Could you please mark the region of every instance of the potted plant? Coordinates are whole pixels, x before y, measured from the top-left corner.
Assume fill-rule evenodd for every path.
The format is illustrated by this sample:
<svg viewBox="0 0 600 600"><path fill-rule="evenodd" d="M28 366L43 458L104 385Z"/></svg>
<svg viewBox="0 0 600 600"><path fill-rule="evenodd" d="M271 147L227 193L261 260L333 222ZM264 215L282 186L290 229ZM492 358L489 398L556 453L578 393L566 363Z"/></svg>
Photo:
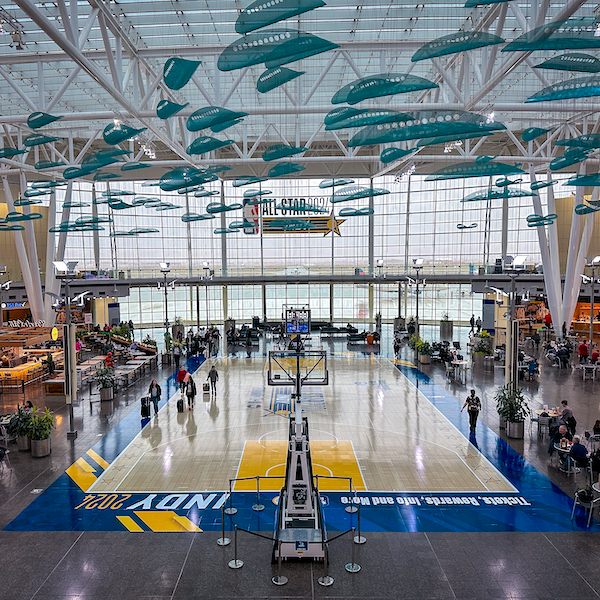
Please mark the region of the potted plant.
<svg viewBox="0 0 600 600"><path fill-rule="evenodd" d="M431 355L433 351L432 345L427 341L423 340L419 340L416 344L416 348L420 364L430 364L431 360Z"/></svg>
<svg viewBox="0 0 600 600"><path fill-rule="evenodd" d="M453 321L450 320L448 313L443 313L442 318L440 322L440 338L443 340L451 340L453 336Z"/></svg>
<svg viewBox="0 0 600 600"><path fill-rule="evenodd" d="M114 399L114 390L116 383L114 375L114 369L110 367L100 367L96 369L95 379L100 391L100 395L101 401L108 401Z"/></svg>
<svg viewBox="0 0 600 600"><path fill-rule="evenodd" d="M507 437L522 439L524 436L524 423L527 417L531 416L531 410L521 388L515 388L510 384L506 384L499 389L495 396L497 411L501 419L505 419Z"/></svg>
<svg viewBox="0 0 600 600"><path fill-rule="evenodd" d="M164 339L165 349L162 355L162 365L170 365L172 361L172 357L171 352L173 344L173 339L167 330L164 334Z"/></svg>
<svg viewBox="0 0 600 600"><path fill-rule="evenodd" d="M18 451L29 451L31 448L30 441L28 434L29 423L33 414L22 407L19 407L17 411L11 419L8 427L8 431L11 436L17 436L17 443Z"/></svg>
<svg viewBox="0 0 600 600"><path fill-rule="evenodd" d="M483 339L478 339L473 348L472 358L474 367L478 367L480 368L484 366L485 357L493 355L491 349L488 343Z"/></svg>
<svg viewBox="0 0 600 600"><path fill-rule="evenodd" d="M31 451L33 457L43 457L49 455L51 451L50 437L54 426L54 416L47 407L42 414L34 408L29 422L28 435L31 441Z"/></svg>

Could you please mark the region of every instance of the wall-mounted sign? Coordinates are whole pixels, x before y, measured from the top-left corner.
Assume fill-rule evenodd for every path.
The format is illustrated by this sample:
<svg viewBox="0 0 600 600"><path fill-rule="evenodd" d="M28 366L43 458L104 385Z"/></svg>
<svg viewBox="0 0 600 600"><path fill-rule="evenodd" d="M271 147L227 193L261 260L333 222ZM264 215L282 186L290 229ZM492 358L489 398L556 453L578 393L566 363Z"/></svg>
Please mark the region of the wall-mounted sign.
<svg viewBox="0 0 600 600"><path fill-rule="evenodd" d="M26 302L8 302L6 303L2 303L2 308L4 309L19 308L26 308Z"/></svg>
<svg viewBox="0 0 600 600"><path fill-rule="evenodd" d="M51 337L53 341L56 341L58 338L58 329L55 327L53 327L51 331Z"/></svg>
<svg viewBox="0 0 600 600"><path fill-rule="evenodd" d="M93 317L92 313L84 313L84 323L87 324L93 324Z"/></svg>

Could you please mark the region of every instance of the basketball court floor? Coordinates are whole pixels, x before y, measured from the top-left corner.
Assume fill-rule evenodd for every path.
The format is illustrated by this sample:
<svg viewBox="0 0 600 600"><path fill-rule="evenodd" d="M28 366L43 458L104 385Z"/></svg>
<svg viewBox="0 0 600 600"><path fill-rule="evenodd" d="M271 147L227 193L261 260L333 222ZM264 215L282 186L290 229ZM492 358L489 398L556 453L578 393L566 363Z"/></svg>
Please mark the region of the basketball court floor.
<svg viewBox="0 0 600 600"><path fill-rule="evenodd" d="M345 510L351 503L359 506L363 531L568 531L585 527L583 513L570 522L571 500L482 423L474 435L469 432L468 417L455 398L406 361L393 362L382 356L339 353L328 355L328 385L310 385L302 388L302 412L308 418L312 460L328 529L342 531L357 524L358 515ZM75 463L4 529L12 530L169 532L221 530L224 506L238 508L236 515L227 518L227 529L235 525L257 531L271 531L285 468L290 413L293 409L292 384L281 377L279 386L268 386L268 359L260 356L188 360L188 369L193 372L198 390L194 406L179 413L176 406L179 395L172 378L160 382L164 391L158 416L142 421L138 411L131 413ZM215 365L220 376L215 394L201 392L210 366Z"/></svg>

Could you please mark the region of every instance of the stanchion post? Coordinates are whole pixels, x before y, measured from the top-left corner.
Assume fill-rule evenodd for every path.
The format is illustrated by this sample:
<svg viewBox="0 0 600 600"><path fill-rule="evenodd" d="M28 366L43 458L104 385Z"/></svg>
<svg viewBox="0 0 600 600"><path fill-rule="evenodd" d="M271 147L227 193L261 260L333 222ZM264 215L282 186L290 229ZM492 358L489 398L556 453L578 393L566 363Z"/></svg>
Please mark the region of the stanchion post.
<svg viewBox="0 0 600 600"><path fill-rule="evenodd" d="M221 546L225 546L230 544L231 540L229 538L225 537L225 507L223 504L221 508L222 514L222 537L217 540L217 544Z"/></svg>
<svg viewBox="0 0 600 600"><path fill-rule="evenodd" d="M256 489L257 496L256 503L252 506L252 510L257 511L263 511L265 507L264 505L260 503L260 476L258 475L256 476L257 490Z"/></svg>
<svg viewBox="0 0 600 600"><path fill-rule="evenodd" d="M327 587L331 586L334 582L334 578L328 574L328 548L326 543L324 543L324 557L323 561L324 571L324 575L318 578L318 582L320 586Z"/></svg>
<svg viewBox="0 0 600 600"><path fill-rule="evenodd" d="M272 581L275 585L280 586L285 585L288 581L287 577L281 575L282 562L281 543L281 539L277 540L278 556L278 575L273 577Z"/></svg>
<svg viewBox="0 0 600 600"><path fill-rule="evenodd" d="M228 562L228 566L233 569L239 569L244 565L243 561L237 558L237 536L238 528L235 524L234 531L234 559Z"/></svg>
<svg viewBox="0 0 600 600"><path fill-rule="evenodd" d="M351 501L351 503L344 510L348 513L354 513L358 511L358 509L356 505ZM353 494L352 490L353 486L352 483L352 479L350 476L349 481L349 494L351 498Z"/></svg>
<svg viewBox="0 0 600 600"><path fill-rule="evenodd" d="M355 563L354 538L355 529L356 528L352 527L351 534L351 562L345 565L345 570L351 573L355 573L361 570L361 566Z"/></svg>
<svg viewBox="0 0 600 600"><path fill-rule="evenodd" d="M361 505L360 503L356 506L358 506L357 525L358 530L357 534L354 538L354 543L357 544L363 544L367 541L365 537L361 535Z"/></svg>
<svg viewBox="0 0 600 600"><path fill-rule="evenodd" d="M225 513L229 515L233 515L237 513L237 508L233 507L232 504L232 481L230 478L229 483L229 507L225 509Z"/></svg>

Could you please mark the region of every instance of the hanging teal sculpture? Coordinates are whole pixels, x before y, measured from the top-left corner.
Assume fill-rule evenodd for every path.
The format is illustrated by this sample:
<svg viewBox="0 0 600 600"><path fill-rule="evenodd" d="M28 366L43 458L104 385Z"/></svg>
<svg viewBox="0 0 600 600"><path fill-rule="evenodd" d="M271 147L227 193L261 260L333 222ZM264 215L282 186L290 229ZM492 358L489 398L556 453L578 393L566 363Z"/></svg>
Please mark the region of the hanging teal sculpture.
<svg viewBox="0 0 600 600"><path fill-rule="evenodd" d="M26 153L28 151L25 149L17 149L9 147L5 147L0 149L0 159L7 158L11 158L17 155ZM65 163L60 163L63 164Z"/></svg>
<svg viewBox="0 0 600 600"><path fill-rule="evenodd" d="M39 196L47 195L51 193L51 189L26 189L24 193L23 194L25 198L29 198Z"/></svg>
<svg viewBox="0 0 600 600"><path fill-rule="evenodd" d="M351 179L341 179L330 178L322 180L319 184L319 189L326 189L332 187L336 187L345 185L349 185L355 182Z"/></svg>
<svg viewBox="0 0 600 600"><path fill-rule="evenodd" d="M20 225L10 225L0 222L0 232L3 231L24 231L26 228Z"/></svg>
<svg viewBox="0 0 600 600"><path fill-rule="evenodd" d="M134 161L129 161L121 166L121 171L124 172L148 168L152 166L151 164L138 162Z"/></svg>
<svg viewBox="0 0 600 600"><path fill-rule="evenodd" d="M359 186L352 186L336 191L332 196L330 200L331 203L336 203L349 201L364 198L390 194L389 190L378 188L371 188Z"/></svg>
<svg viewBox="0 0 600 600"><path fill-rule="evenodd" d="M488 162L475 162L466 162L459 165L454 165L442 168L426 177L426 181L431 181L475 177L519 174L526 173L515 165L511 165L506 163Z"/></svg>
<svg viewBox="0 0 600 600"><path fill-rule="evenodd" d="M202 169L196 169L192 167L178 167L168 172L160 179L159 186L163 191L175 191L187 187L197 186L207 182L217 180L216 174L208 173Z"/></svg>
<svg viewBox="0 0 600 600"><path fill-rule="evenodd" d="M256 228L256 224L254 222L248 221L234 221L229 224L229 229L252 229Z"/></svg>
<svg viewBox="0 0 600 600"><path fill-rule="evenodd" d="M374 214L374 209L369 207L358 209L348 207L340 210L338 215L341 217L363 216L367 216L373 214Z"/></svg>
<svg viewBox="0 0 600 600"><path fill-rule="evenodd" d="M575 213L579 215L583 215L596 212L599 210L598 207L595 207L591 205L584 203L585 204L580 204L575 207Z"/></svg>
<svg viewBox="0 0 600 600"><path fill-rule="evenodd" d="M39 213L29 213L27 214L13 211L8 213L5 218L5 222L11 222L28 221L40 219L44 216Z"/></svg>
<svg viewBox="0 0 600 600"><path fill-rule="evenodd" d="M305 170L305 166L295 163L286 162L282 163L277 164L269 170L268 175L269 178L274 178L286 175L290 175Z"/></svg>
<svg viewBox="0 0 600 600"><path fill-rule="evenodd" d="M550 129L545 129L537 127L531 127L527 128L522 132L521 137L524 142L528 142L533 140L541 136L552 130Z"/></svg>
<svg viewBox="0 0 600 600"><path fill-rule="evenodd" d="M473 229L477 227L478 226L477 223L472 223L469 225L467 225L460 223L458 224L457 225L457 229L462 230L469 229Z"/></svg>
<svg viewBox="0 0 600 600"><path fill-rule="evenodd" d="M303 153L309 149L305 147L295 147L284 144L276 144L266 148L262 155L263 160L267 162Z"/></svg>
<svg viewBox="0 0 600 600"><path fill-rule="evenodd" d="M68 180L86 176L92 173L98 169L93 167L88 168L82 167L69 167L63 171L63 175L64 179Z"/></svg>
<svg viewBox="0 0 600 600"><path fill-rule="evenodd" d="M220 192L216 190L201 190L194 192L194 197L209 197L217 195L219 195Z"/></svg>
<svg viewBox="0 0 600 600"><path fill-rule="evenodd" d="M562 157L555 158L549 163L550 170L555 171L577 164L586 160L595 151L588 149L584 150L580 148L568 148Z"/></svg>
<svg viewBox="0 0 600 600"><path fill-rule="evenodd" d="M468 0L465 4L465 8L469 8L479 6L483 6L500 3L506 3L510 0Z"/></svg>
<svg viewBox="0 0 600 600"><path fill-rule="evenodd" d="M488 190L484 190L472 193L463 198L460 202L467 202L480 201L494 199L512 198L533 196L537 196L538 194L531 192L527 192L526 190L505 188L501 190L496 190L492 189Z"/></svg>
<svg viewBox="0 0 600 600"><path fill-rule="evenodd" d="M32 134L23 139L23 145L28 148L60 140L61 138L59 137L43 135L44 134Z"/></svg>
<svg viewBox="0 0 600 600"><path fill-rule="evenodd" d="M220 228L216 228L213 233L216 235L222 235L234 233L238 233L238 229Z"/></svg>
<svg viewBox="0 0 600 600"><path fill-rule="evenodd" d="M15 207L26 206L40 204L44 201L38 198L19 198L13 202Z"/></svg>
<svg viewBox="0 0 600 600"><path fill-rule="evenodd" d="M247 35L235 41L223 51L219 57L217 65L220 71L230 71L262 63L269 69L277 67L337 48L336 44L314 35L293 29L273 29Z"/></svg>
<svg viewBox="0 0 600 600"><path fill-rule="evenodd" d="M235 140L221 140L208 136L201 136L195 140L187 147L186 152L190 155L201 155L214 150L233 144Z"/></svg>
<svg viewBox="0 0 600 600"><path fill-rule="evenodd" d="M497 187L508 187L508 186L517 184L522 182L522 179L511 180L505 177L499 179L495 181L494 185Z"/></svg>
<svg viewBox="0 0 600 600"><path fill-rule="evenodd" d="M148 198L147 200L146 198L145 206L148 207L153 207L158 205L162 203L162 202L160 198Z"/></svg>
<svg viewBox="0 0 600 600"><path fill-rule="evenodd" d="M81 208L89 206L89 203L75 202L67 202L63 203L63 208L70 208L68 209L75 208Z"/></svg>
<svg viewBox="0 0 600 600"><path fill-rule="evenodd" d="M375 125L366 127L353 136L348 143L349 147L370 145L456 134L480 133L482 135L505 129L504 125L498 121L487 123L487 117L471 112L456 110L437 110L435 111L420 111L409 113L412 119L405 121Z"/></svg>
<svg viewBox="0 0 600 600"><path fill-rule="evenodd" d="M209 167L205 169L206 173L212 174L230 170L232 169L232 167L220 164L215 164L217 165L212 165Z"/></svg>
<svg viewBox="0 0 600 600"><path fill-rule="evenodd" d="M133 208L133 206L119 199L110 199L109 198L108 203L111 209L118 210L123 210L131 208Z"/></svg>
<svg viewBox="0 0 600 600"><path fill-rule="evenodd" d="M595 35L597 28L597 20L593 17L577 17L563 20L547 23L522 35L504 47L501 52L545 50L563 50L570 49L579 50L600 48L600 38Z"/></svg>
<svg viewBox="0 0 600 600"><path fill-rule="evenodd" d="M432 145L445 144L451 142L482 137L493 135L495 132L491 131L485 132L476 132L478 131L470 133L457 133L444 136L439 136L420 139L417 143L417 147L434 146Z"/></svg>
<svg viewBox="0 0 600 600"><path fill-rule="evenodd" d="M61 187L67 185L67 183L62 181L54 181L40 180L38 181L31 181L30 184L33 189L49 189L57 187Z"/></svg>
<svg viewBox="0 0 600 600"><path fill-rule="evenodd" d="M104 142L110 145L116 145L134 137L147 129L145 128L136 129L122 123L116 124L112 123L105 127L103 134Z"/></svg>
<svg viewBox="0 0 600 600"><path fill-rule="evenodd" d="M272 190L265 190L249 189L244 192L243 197L246 198L252 198L272 194Z"/></svg>
<svg viewBox="0 0 600 600"><path fill-rule="evenodd" d="M394 161L407 156L415 152L417 148L406 149L392 148L386 148L381 152L380 159L382 163L387 164Z"/></svg>
<svg viewBox="0 0 600 600"><path fill-rule="evenodd" d="M243 205L239 203L235 203L230 205L228 205L218 202L214 202L216 203L211 203L207 205L206 210L209 214L225 212L237 210L243 207Z"/></svg>
<svg viewBox="0 0 600 600"><path fill-rule="evenodd" d="M549 187L554 185L558 181L538 181L530 184L530 189L535 191L544 188Z"/></svg>
<svg viewBox="0 0 600 600"><path fill-rule="evenodd" d="M304 74L306 71L297 71L284 67L277 67L264 71L258 78L256 86L258 92L262 93L266 93Z"/></svg>
<svg viewBox="0 0 600 600"><path fill-rule="evenodd" d="M343 107L342 109L338 108L330 111L324 120L326 130L337 130L355 127L361 127L379 124L406 121L411 119L409 114L393 110L375 109L363 109L361 110L349 107Z"/></svg>
<svg viewBox="0 0 600 600"><path fill-rule="evenodd" d="M214 131L220 131L234 125L242 120L249 113L243 112L236 112L223 108L215 106L209 106L198 110L188 117L186 124L186 128L190 131L194 132L202 130L209 127Z"/></svg>
<svg viewBox="0 0 600 600"><path fill-rule="evenodd" d="M104 181L112 179L120 178L121 176L115 173L105 172L101 172L99 171L94 175L93 180L96 181Z"/></svg>
<svg viewBox="0 0 600 600"><path fill-rule="evenodd" d="M576 78L559 82L547 87L527 98L524 102L528 103L590 97L600 96L600 75L593 76Z"/></svg>
<svg viewBox="0 0 600 600"><path fill-rule="evenodd" d="M586 134L570 139L561 139L556 141L554 145L561 146L567 146L573 148L590 149L596 149L600 148L600 134Z"/></svg>
<svg viewBox="0 0 600 600"><path fill-rule="evenodd" d="M189 103L181 104L162 99L158 104L156 109L157 115L160 119L165 120L176 114L182 110L189 105Z"/></svg>
<svg viewBox="0 0 600 600"><path fill-rule="evenodd" d="M526 219L528 227L537 227L541 226L552 225L558 217L557 213L553 213L546 216L534 214L527 216Z"/></svg>
<svg viewBox="0 0 600 600"><path fill-rule="evenodd" d="M50 114L42 112L34 112L28 116L27 121L27 125L32 129L37 129L56 121L63 118L62 116L54 116Z"/></svg>
<svg viewBox="0 0 600 600"><path fill-rule="evenodd" d="M185 86L190 80L201 63L201 61L188 60L176 57L172 57L167 60L163 69L163 78L166 85L173 90L178 90Z"/></svg>
<svg viewBox="0 0 600 600"><path fill-rule="evenodd" d="M169 202L161 202L155 205L154 206L155 210L158 211L174 210L177 209L182 208L181 206L175 205Z"/></svg>
<svg viewBox="0 0 600 600"><path fill-rule="evenodd" d="M216 218L214 214L201 214L191 212L185 213L180 217L183 222L191 222L204 220L208 220Z"/></svg>
<svg viewBox="0 0 600 600"><path fill-rule="evenodd" d="M600 173L591 174L578 176L570 179L562 185L566 186L578 186L576 187L585 186L595 186L600 185Z"/></svg>
<svg viewBox="0 0 600 600"><path fill-rule="evenodd" d="M197 191L200 191L204 189L202 185L199 186L195 185L196 186L192 186L178 189L177 193L181 195L186 194L193 193Z"/></svg>
<svg viewBox="0 0 600 600"><path fill-rule="evenodd" d="M559 70L583 72L594 73L600 72L600 60L591 55L580 53L570 53L554 57L534 66L534 68Z"/></svg>
<svg viewBox="0 0 600 600"><path fill-rule="evenodd" d="M440 87L435 83L424 78L409 74L384 73L359 79L341 88L333 97L331 101L332 104L348 103L352 105L367 99L385 96L407 93L414 91L430 89Z"/></svg>
<svg viewBox="0 0 600 600"><path fill-rule="evenodd" d="M468 32L462 31L437 38L425 44L412 56L411 61L416 62L428 59L471 50L483 47L504 43L505 40L495 35L481 31Z"/></svg>
<svg viewBox="0 0 600 600"><path fill-rule="evenodd" d="M235 30L238 34L245 34L267 26L304 13L326 5L322 0L255 0L248 7L241 11L236 21Z"/></svg>
<svg viewBox="0 0 600 600"><path fill-rule="evenodd" d="M111 191L106 191L101 194L101 195L106 197L113 198L125 196L136 196L135 192L127 191L129 190L109 190Z"/></svg>
<svg viewBox="0 0 600 600"><path fill-rule="evenodd" d="M240 187L256 183L259 183L267 180L269 178L265 177L251 176L244 177L239 177L235 179L232 183L232 187Z"/></svg>
<svg viewBox="0 0 600 600"><path fill-rule="evenodd" d="M100 216L96 217L81 217L76 220L75 224L85 225L101 223L109 223L113 221L112 217L106 216Z"/></svg>

